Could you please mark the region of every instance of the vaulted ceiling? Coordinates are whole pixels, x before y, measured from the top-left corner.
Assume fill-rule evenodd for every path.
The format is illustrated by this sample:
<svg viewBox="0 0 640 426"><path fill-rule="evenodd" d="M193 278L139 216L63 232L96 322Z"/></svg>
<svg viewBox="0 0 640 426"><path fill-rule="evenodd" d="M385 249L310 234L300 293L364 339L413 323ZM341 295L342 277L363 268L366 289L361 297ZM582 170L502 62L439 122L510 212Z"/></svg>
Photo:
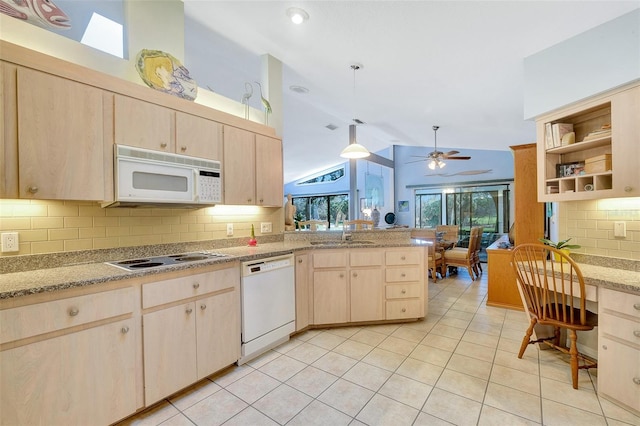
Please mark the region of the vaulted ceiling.
<svg viewBox="0 0 640 426"><path fill-rule="evenodd" d="M640 1L307 1L218 1L184 0L186 33L190 22L208 29L215 37L200 42L213 44L216 55L210 69L228 67L228 77L211 83L220 94L240 100L244 87L243 82L259 79L259 56L269 54L283 62L283 133L286 183L342 162L339 153L348 142L348 127L354 117L367 123L357 127L358 141L373 152L394 144L424 146L425 154L433 148L432 124L439 125L438 148L507 150L509 145L534 142L535 138L534 122L523 119L523 59L596 26L640 7ZM294 25L285 14L288 7L302 7L311 17L301 25ZM309 92L304 94L289 90L289 86L304 86ZM364 66L354 74L350 67L354 62ZM259 108L259 97L254 96L253 105ZM325 127L330 124L338 127L334 131Z"/></svg>

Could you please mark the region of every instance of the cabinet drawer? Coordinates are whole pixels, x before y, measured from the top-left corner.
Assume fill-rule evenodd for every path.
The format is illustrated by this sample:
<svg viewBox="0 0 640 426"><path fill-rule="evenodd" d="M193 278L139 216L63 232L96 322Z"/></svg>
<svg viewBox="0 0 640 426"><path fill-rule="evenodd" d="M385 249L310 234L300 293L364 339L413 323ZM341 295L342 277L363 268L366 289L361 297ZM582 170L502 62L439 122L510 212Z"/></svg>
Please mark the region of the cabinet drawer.
<svg viewBox="0 0 640 426"><path fill-rule="evenodd" d="M134 288L124 288L116 290L64 299L24 306L0 311L0 343L5 343L25 338L117 316L133 312L134 306Z"/></svg>
<svg viewBox="0 0 640 426"><path fill-rule="evenodd" d="M423 302L419 299L407 299L405 300L396 300L386 301L386 320L394 319L415 318L423 317L424 315Z"/></svg>
<svg viewBox="0 0 640 426"><path fill-rule="evenodd" d="M387 285L385 290L386 292L386 299L393 299L408 298L421 297L422 294L421 289L422 286L418 283L408 283L410 284L391 285Z"/></svg>
<svg viewBox="0 0 640 426"><path fill-rule="evenodd" d="M624 404L640 411L640 350L631 347L605 338L599 339L600 348L598 354L598 391L603 393Z"/></svg>
<svg viewBox="0 0 640 426"><path fill-rule="evenodd" d="M385 262L387 266L398 265L420 265L423 254L421 250L417 249L418 250L387 250L385 258Z"/></svg>
<svg viewBox="0 0 640 426"><path fill-rule="evenodd" d="M599 303L601 308L615 313L619 313L629 315L639 319L640 321L640 296L630 294L613 290L602 288L601 291Z"/></svg>
<svg viewBox="0 0 640 426"><path fill-rule="evenodd" d="M337 252L314 252L312 255L314 268L343 268L347 266L348 251L343 251Z"/></svg>
<svg viewBox="0 0 640 426"><path fill-rule="evenodd" d="M145 284L142 287L142 303L144 309L221 290L239 285L240 275L239 267L233 267L214 271L191 275Z"/></svg>
<svg viewBox="0 0 640 426"><path fill-rule="evenodd" d="M606 313L602 313L599 317L598 323L601 331L602 332L634 344L640 346L640 321L636 322L628 319L615 316Z"/></svg>
<svg viewBox="0 0 640 426"><path fill-rule="evenodd" d="M419 281L421 276L422 272L420 268L387 268L385 271L385 282L402 282Z"/></svg>
<svg viewBox="0 0 640 426"><path fill-rule="evenodd" d="M383 251L378 249L368 250L363 250L351 251L349 255L350 257L349 263L351 267L374 266L381 266L383 263Z"/></svg>

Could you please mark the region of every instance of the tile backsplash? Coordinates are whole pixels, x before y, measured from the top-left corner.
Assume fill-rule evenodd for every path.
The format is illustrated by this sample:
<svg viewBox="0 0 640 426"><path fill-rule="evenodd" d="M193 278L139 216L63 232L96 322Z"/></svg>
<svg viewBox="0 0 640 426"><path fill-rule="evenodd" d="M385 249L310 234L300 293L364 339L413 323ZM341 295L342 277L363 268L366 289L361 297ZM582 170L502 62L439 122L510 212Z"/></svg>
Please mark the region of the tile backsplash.
<svg viewBox="0 0 640 426"><path fill-rule="evenodd" d="M260 236L260 222L272 222L272 234L283 233L283 209L248 206L218 206L199 209L121 208L103 209L95 202L69 201L48 201L1 199L0 204L0 232L19 232L20 251L16 253L2 253L1 256L36 254L183 242L215 240L248 236L253 223L256 235ZM234 223L234 237L227 237L227 223Z"/></svg>
<svg viewBox="0 0 640 426"><path fill-rule="evenodd" d="M583 246L573 251L588 254L620 258L640 260L640 198L626 198L624 199L610 199L583 201L561 202L559 210L559 239L572 238L571 242ZM619 221L624 222L626 227L626 237L614 237L614 223Z"/></svg>

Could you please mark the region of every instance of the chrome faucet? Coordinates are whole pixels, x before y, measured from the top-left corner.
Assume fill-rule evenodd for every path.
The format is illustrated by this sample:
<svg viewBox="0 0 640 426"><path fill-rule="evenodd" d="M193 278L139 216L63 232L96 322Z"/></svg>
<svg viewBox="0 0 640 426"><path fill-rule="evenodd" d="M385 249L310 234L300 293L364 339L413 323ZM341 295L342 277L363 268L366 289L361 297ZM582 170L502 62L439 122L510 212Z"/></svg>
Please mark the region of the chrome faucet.
<svg viewBox="0 0 640 426"><path fill-rule="evenodd" d="M343 225L342 241L349 241L352 239L352 235L349 230L348 227L348 226Z"/></svg>

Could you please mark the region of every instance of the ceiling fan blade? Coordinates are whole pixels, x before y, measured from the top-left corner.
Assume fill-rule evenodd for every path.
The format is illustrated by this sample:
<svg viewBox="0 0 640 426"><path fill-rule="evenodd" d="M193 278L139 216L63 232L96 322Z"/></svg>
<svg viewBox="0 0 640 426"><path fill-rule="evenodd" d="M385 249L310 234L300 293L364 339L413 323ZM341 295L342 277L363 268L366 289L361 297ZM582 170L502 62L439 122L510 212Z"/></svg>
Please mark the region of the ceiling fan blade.
<svg viewBox="0 0 640 426"><path fill-rule="evenodd" d="M404 164L409 164L414 163L426 161L429 159L426 158L422 158L424 159L409 161Z"/></svg>
<svg viewBox="0 0 640 426"><path fill-rule="evenodd" d="M425 159L428 158L429 158L429 156L417 155L410 155L410 157L421 158Z"/></svg>
<svg viewBox="0 0 640 426"><path fill-rule="evenodd" d="M459 153L460 152L456 150L452 150L445 153L443 154L448 156L450 155L454 155Z"/></svg>
<svg viewBox="0 0 640 426"><path fill-rule="evenodd" d="M445 156L444 158L448 160L468 160L472 158L470 156L466 156L450 157Z"/></svg>

